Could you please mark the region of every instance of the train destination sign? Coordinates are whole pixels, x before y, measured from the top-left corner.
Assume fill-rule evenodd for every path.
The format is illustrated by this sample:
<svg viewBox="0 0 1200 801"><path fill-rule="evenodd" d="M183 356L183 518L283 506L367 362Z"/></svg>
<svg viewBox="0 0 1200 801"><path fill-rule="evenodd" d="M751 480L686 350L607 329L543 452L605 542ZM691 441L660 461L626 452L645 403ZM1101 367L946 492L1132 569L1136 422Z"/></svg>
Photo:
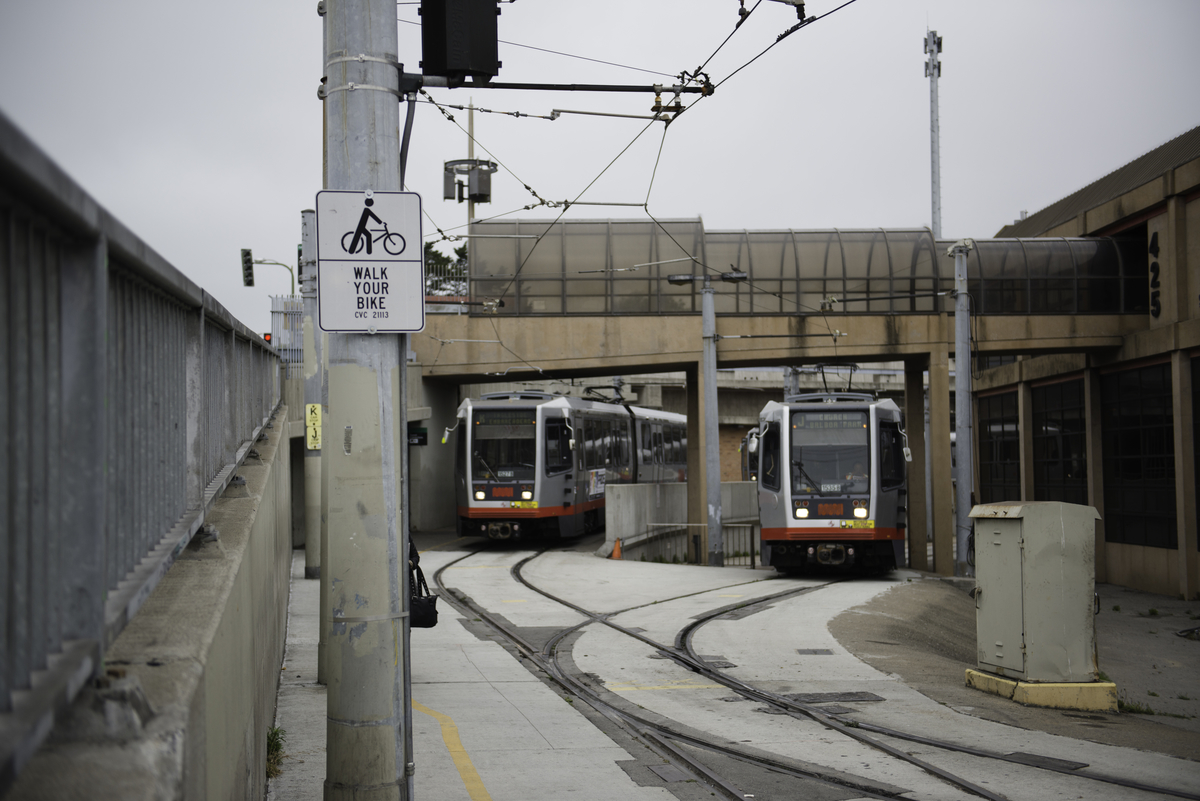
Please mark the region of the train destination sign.
<svg viewBox="0 0 1200 801"><path fill-rule="evenodd" d="M410 333L424 329L425 284L420 195L408 192L352 191L329 190L316 193L316 229L318 272L318 324L323 331L346 333Z"/></svg>

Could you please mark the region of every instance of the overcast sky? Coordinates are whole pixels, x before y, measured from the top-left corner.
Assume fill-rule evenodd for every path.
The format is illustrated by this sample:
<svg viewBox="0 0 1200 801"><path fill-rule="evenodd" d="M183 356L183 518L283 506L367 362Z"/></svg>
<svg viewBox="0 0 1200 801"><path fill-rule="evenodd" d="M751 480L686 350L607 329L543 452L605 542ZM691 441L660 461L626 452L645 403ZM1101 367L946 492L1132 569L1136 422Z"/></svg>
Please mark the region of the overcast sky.
<svg viewBox="0 0 1200 801"><path fill-rule="evenodd" d="M501 161L490 204L477 207L479 217L507 213L534 202L524 183L548 200L648 203L656 218L702 217L707 229L921 227L930 225L930 100L921 41L930 27L945 38L940 96L943 237L989 237L1025 210L1032 213L1200 123L1200 3L1195 0L911 0L859 0L783 40L668 127L646 121L564 114L555 121L476 113L476 157ZM112 213L255 331L269 331L269 295L289 292L286 270L260 265L255 289L242 288L239 251L294 264L301 209L312 207L321 183L321 23L314 0L210 0L204 4L165 0L0 0L0 109ZM499 21L501 81L652 84L701 66L734 28L739 0L519 0L503 4ZM466 205L442 200L442 163L467 156L467 136L430 104L417 108L407 181L437 225L448 231L466 222ZM652 95L429 89L437 102L543 115L559 108L647 115ZM797 21L792 7L766 0L704 68L715 84L723 81ZM421 57L417 3L398 3L400 59L414 72ZM567 218L645 218L642 209L579 205ZM825 15L840 2L810 0L806 15ZM585 193L587 185L632 141L632 147ZM519 216L548 220L558 211L542 208ZM540 48L621 65L613 66L533 49ZM451 111L465 129L467 112Z"/></svg>

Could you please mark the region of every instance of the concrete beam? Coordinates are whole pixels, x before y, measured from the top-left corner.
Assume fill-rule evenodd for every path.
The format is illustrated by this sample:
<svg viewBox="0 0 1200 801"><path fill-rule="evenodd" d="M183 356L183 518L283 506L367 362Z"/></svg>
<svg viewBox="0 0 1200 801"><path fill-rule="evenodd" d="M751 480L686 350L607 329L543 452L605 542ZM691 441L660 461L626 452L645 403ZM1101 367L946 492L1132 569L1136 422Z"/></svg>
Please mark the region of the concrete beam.
<svg viewBox="0 0 1200 801"><path fill-rule="evenodd" d="M683 370L700 359L701 316L683 315L666 319L660 316L508 316L428 315L425 331L411 338L424 376L460 383L486 383L505 373L509 381L552 373L557 377L581 377ZM760 339L721 339L718 344L719 369L828 361L894 361L927 353L944 340L945 314L922 315L758 316L718 316L718 336L764 336ZM1050 316L979 316L977 336L983 352L1036 354L1115 351L1146 324L1142 315ZM834 339L830 333L841 331L848 335Z"/></svg>
<svg viewBox="0 0 1200 801"><path fill-rule="evenodd" d="M926 460L924 406L925 401L924 372L928 364L928 359L913 358L905 362L905 388L904 407L907 442L913 460L908 464L907 509L907 536L909 552L909 566L918 570L928 570L927 537L927 523L930 513L926 505L926 487L925 468Z"/></svg>

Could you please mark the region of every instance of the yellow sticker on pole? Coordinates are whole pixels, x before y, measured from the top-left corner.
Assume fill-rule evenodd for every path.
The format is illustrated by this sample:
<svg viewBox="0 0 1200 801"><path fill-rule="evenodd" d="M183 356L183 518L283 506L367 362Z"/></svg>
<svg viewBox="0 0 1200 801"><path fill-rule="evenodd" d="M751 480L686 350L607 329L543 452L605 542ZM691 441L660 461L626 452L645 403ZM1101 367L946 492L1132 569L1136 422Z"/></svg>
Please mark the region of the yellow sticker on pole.
<svg viewBox="0 0 1200 801"><path fill-rule="evenodd" d="M321 449L321 404L306 404L306 447L310 450L317 450Z"/></svg>

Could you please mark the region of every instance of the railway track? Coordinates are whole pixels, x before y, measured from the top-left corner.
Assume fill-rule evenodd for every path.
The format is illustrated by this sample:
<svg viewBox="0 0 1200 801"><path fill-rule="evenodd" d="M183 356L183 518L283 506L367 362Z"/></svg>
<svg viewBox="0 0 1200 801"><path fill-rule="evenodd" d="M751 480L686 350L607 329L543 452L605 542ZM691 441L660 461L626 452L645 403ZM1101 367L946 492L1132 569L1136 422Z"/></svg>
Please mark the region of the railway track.
<svg viewBox="0 0 1200 801"><path fill-rule="evenodd" d="M724 669L719 661L699 653L694 641L704 627L731 614L745 617L770 606L825 589L835 582L794 587L733 604L723 604L697 615L678 630L670 644L654 639L636 627L623 625L613 619L652 606L671 604L696 593L660 599L608 612L589 610L539 586L524 575L525 568L546 553L541 550L520 560L509 569L513 581L582 618L573 625L561 627L540 645L529 641L492 611L473 601L468 587L448 587L444 581L444 571L476 556L470 553L443 566L433 576L442 596L462 612L483 620L563 690L642 741L664 759L730 799L753 797L737 785L737 780L713 769L697 752L720 755L760 770L793 778L814 787L839 788L864 798L911 798L911 792L894 784L766 752L758 748L729 744L728 739L632 705L604 689L605 682L581 674L570 658L571 643L590 627L601 626L652 649L658 657L673 662L691 674L730 689L739 697L765 705L764 709L811 726L815 724L932 776L952 793L964 793L972 797L1007 800L1007 796L970 777L981 772L960 767L964 756L984 764L1004 764L1021 776L1036 776L1036 770L1068 776L1080 784L1080 797L1091 797L1085 785L1120 787L1150 797L1200 799L1198 794L1115 775L1108 775L1058 758L1028 754L1008 754L854 720L819 706L745 682ZM952 770L908 752L913 743L953 757L949 761L959 766Z"/></svg>

